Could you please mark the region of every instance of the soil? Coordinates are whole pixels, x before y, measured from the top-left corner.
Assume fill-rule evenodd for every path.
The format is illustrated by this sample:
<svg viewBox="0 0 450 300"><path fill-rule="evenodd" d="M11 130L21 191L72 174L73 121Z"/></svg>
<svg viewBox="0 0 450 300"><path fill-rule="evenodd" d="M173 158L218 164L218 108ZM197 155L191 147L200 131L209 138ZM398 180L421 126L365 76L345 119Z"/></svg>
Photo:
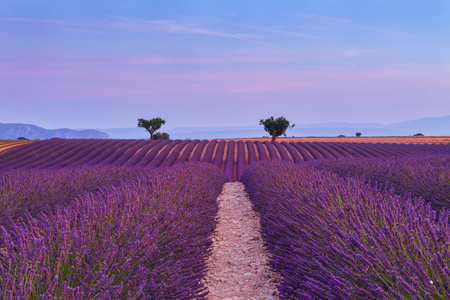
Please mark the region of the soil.
<svg viewBox="0 0 450 300"><path fill-rule="evenodd" d="M256 212L252 210L252 206L244 189L244 184L237 182L229 182L224 185L222 193L218 199L219 203L218 222L213 238L213 248L212 255L208 258L209 271L205 281L209 291L208 299L213 300L235 300L239 299L252 300L269 300L278 299L276 284L280 281L280 276L271 270L268 264L269 255L264 247L259 230L259 217Z"/></svg>
<svg viewBox="0 0 450 300"><path fill-rule="evenodd" d="M31 142L33 141L23 140L0 140L0 152L2 152L20 145Z"/></svg>

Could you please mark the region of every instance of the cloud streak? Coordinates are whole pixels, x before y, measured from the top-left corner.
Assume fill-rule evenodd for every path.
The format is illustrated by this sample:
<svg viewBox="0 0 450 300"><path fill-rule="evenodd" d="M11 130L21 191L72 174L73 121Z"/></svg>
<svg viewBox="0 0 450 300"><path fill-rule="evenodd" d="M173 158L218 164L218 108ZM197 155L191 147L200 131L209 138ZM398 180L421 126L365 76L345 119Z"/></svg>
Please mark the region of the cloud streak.
<svg viewBox="0 0 450 300"><path fill-rule="evenodd" d="M370 31L374 31L390 35L394 35L407 37L412 38L422 38L412 34L394 30L384 28L380 27L370 26L360 24L349 19L337 18L324 17L314 14L295 14L294 16L298 18L315 20L320 21L337 24L343 24L352 26L352 27L365 29Z"/></svg>
<svg viewBox="0 0 450 300"><path fill-rule="evenodd" d="M306 39L319 40L323 38L313 35L306 34L293 31L282 30L272 29L267 27L250 25L242 24L237 24L238 26L249 29L253 29L259 31L276 34L278 35L280 34L286 36L299 38Z"/></svg>
<svg viewBox="0 0 450 300"><path fill-rule="evenodd" d="M118 17L112 17L112 18L123 21L127 21L127 22L136 24L139 26L133 26L134 30L143 30L158 31L170 33L194 34L221 37L242 40L248 41L252 40L258 37L250 34L236 33L230 33L222 31L208 29L198 25L194 25L182 24L176 21L172 20L156 20L134 19Z"/></svg>
<svg viewBox="0 0 450 300"><path fill-rule="evenodd" d="M87 28L91 28L91 30L87 29L78 29L79 32L94 33L100 33L92 29L112 29L128 31L157 31L171 33L191 34L213 36L247 41L251 41L259 36L250 34L240 33L231 33L217 30L213 30L197 25L192 25L182 24L173 20L153 20L135 19L111 16L111 19L122 21L122 23L112 22L105 23L101 22L87 23L67 21L68 20L47 19L25 18L12 18L0 17L0 21L7 22L27 24L32 24L51 25L77 27Z"/></svg>

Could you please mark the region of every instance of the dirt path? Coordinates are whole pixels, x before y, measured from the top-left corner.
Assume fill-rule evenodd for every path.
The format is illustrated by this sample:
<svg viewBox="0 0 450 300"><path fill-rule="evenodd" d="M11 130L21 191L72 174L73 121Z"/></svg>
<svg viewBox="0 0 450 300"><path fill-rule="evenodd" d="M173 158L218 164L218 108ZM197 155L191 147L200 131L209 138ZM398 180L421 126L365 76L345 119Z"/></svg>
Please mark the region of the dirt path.
<svg viewBox="0 0 450 300"><path fill-rule="evenodd" d="M219 221L213 239L213 252L208 261L210 269L205 280L209 290L208 300L245 299L269 300L278 299L277 295L276 284L279 280L279 276L270 270L267 260L267 255L259 231L259 217L251 208L251 204L241 182L225 183L222 193L219 197Z"/></svg>

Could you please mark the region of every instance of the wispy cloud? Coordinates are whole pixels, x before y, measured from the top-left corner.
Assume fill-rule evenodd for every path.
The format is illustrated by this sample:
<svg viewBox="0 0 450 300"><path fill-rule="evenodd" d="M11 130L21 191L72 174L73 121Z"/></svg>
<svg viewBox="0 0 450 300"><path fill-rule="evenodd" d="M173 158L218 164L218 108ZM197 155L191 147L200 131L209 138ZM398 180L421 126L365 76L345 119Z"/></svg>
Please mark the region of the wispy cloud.
<svg viewBox="0 0 450 300"><path fill-rule="evenodd" d="M307 19L312 19L316 20L333 22L342 23L349 23L353 21L347 19L337 18L324 17L314 14L293 14L294 17L302 18Z"/></svg>
<svg viewBox="0 0 450 300"><path fill-rule="evenodd" d="M91 24L79 22L75 22L66 20L50 19L23 18L12 18L0 17L0 22L7 22L25 24L36 25L40 25L57 26L58 29L68 31L83 33L95 34L99 34L102 32L98 29L105 28L99 24Z"/></svg>
<svg viewBox="0 0 450 300"><path fill-rule="evenodd" d="M78 23L70 22L65 20L45 19L25 18L12 18L0 17L0 21L9 22L19 23L38 24L60 25L74 25Z"/></svg>
<svg viewBox="0 0 450 300"><path fill-rule="evenodd" d="M395 35L414 38L420 38L420 37L409 33L388 29L380 27L363 25L353 21L349 19L337 18L324 17L314 14L294 14L294 16L298 18L309 19L327 22L334 23L344 24L349 25L355 27L387 34L391 35Z"/></svg>
<svg viewBox="0 0 450 300"><path fill-rule="evenodd" d="M219 95L239 95L263 94L269 92L289 92L298 93L302 91L312 92L350 90L356 87L371 89L380 88L384 90L394 88L406 93L410 90L448 90L448 82L437 82L441 78L448 78L448 69L439 70L431 69L424 73L422 69L359 69L344 67L313 68L309 70L295 69L286 70L280 67L268 66L264 68L253 69L242 66L234 68L218 68L214 66L207 68L181 68L177 66L168 69L152 68L133 68L105 69L101 66L90 66L71 68L62 68L56 65L39 68L39 66L28 66L24 64L23 68L12 67L6 69L0 64L0 79L6 83L4 91L25 97L37 97L56 100L63 99L92 98L105 99L112 97L127 98L149 95L161 97L181 95L191 99L204 94Z"/></svg>
<svg viewBox="0 0 450 300"><path fill-rule="evenodd" d="M421 38L419 36L403 32L391 30L383 28L367 26L360 25L360 27L363 27L368 29L371 30L379 32L384 33L391 35L396 35L408 37L415 38Z"/></svg>
<svg viewBox="0 0 450 300"><path fill-rule="evenodd" d="M263 32L272 33L279 35L281 35L299 38L308 39L318 40L323 38L312 35L302 33L293 31L281 30L269 28L267 27L250 25L242 24L236 24L239 26L243 28L251 29Z"/></svg>
<svg viewBox="0 0 450 300"><path fill-rule="evenodd" d="M0 70L6 70L8 69L16 71L33 69L36 70L52 68L62 70L78 68L113 65L139 65L143 66L148 65L170 65L179 66L192 64L196 65L201 64L209 65L214 64L222 65L225 64L258 63L284 61L286 59L279 57L258 55L236 54L217 54L209 56L197 56L177 57L158 55L154 55L131 57L107 57L100 59L51 60L4 61L0 61ZM0 76L8 76L16 73L0 72Z"/></svg>
<svg viewBox="0 0 450 300"><path fill-rule="evenodd" d="M241 33L232 33L216 30L207 29L202 26L195 24L183 24L177 21L171 20L154 20L134 19L118 17L112 17L112 18L123 21L134 23L135 26L129 28L133 28L136 30L141 30L159 31L171 33L197 34L229 38L242 40L246 40L248 41L259 36L249 34Z"/></svg>
<svg viewBox="0 0 450 300"><path fill-rule="evenodd" d="M105 29L103 30L111 29L127 31L138 31L142 32L149 31L157 31L169 33L175 33L188 34L203 35L227 38L241 40L256 42L257 35L245 33L228 32L220 30L216 30L207 28L198 24L185 24L176 20L152 20L125 18L114 16L109 16L110 20L96 21L88 23L82 22L75 22L66 20L50 19L22 18L0 17L0 21L27 24L35 24L59 26L60 29L97 34L101 32L98 30Z"/></svg>

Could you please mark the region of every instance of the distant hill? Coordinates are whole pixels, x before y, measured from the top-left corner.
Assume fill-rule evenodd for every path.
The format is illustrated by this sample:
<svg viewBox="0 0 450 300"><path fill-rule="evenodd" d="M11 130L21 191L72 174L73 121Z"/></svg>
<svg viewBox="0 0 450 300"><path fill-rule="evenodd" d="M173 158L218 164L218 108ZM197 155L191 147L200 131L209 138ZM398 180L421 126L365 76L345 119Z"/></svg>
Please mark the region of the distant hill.
<svg viewBox="0 0 450 300"><path fill-rule="evenodd" d="M65 128L57 129L45 129L34 125L28 124L11 123L7 124L0 123L0 139L16 139L19 137L24 137L31 140L38 139L49 139L55 137L59 138L76 139L108 139L110 138L108 134L101 132L97 130L74 130Z"/></svg>
<svg viewBox="0 0 450 300"><path fill-rule="evenodd" d="M356 132L361 132L362 136L411 136L418 133L426 135L450 135L450 116L434 118L426 118L389 124L371 123L328 122L313 124L296 124L295 128L287 130L287 136L304 137L312 136L319 137L335 137L340 135L351 136L355 136ZM81 130L63 129L57 129L51 130L28 124L4 124L0 123L0 139L16 139L19 137L24 137L30 139L47 139L55 137L65 138L126 139L149 139L149 134L141 128L117 128L92 130L88 129ZM231 138L247 138L268 136L268 133L264 131L262 126L257 125L253 126L196 127L186 127L170 129L163 128L158 132L165 132L169 133L171 139L208 139Z"/></svg>
<svg viewBox="0 0 450 300"><path fill-rule="evenodd" d="M421 133L425 135L450 135L450 116L444 116L446 117L430 118L424 118L416 120L403 122L394 123L388 125L390 129L397 130L406 131L416 133Z"/></svg>
<svg viewBox="0 0 450 300"><path fill-rule="evenodd" d="M351 136L355 136L356 132L361 132L363 136L411 136L418 133L426 135L450 135L450 116L435 118L426 118L415 120L389 124L373 123L328 122L315 124L296 124L295 128L290 129L286 132L289 137L293 136L300 137L314 136L319 137L334 137L340 135ZM164 128L160 131L169 133L171 139L205 139L228 138L247 138L268 136L268 133L264 131L262 126L227 126L225 127L188 127L169 129L165 130ZM98 129L109 134L111 138L118 139L148 139L148 132L139 128L118 128L114 129Z"/></svg>

